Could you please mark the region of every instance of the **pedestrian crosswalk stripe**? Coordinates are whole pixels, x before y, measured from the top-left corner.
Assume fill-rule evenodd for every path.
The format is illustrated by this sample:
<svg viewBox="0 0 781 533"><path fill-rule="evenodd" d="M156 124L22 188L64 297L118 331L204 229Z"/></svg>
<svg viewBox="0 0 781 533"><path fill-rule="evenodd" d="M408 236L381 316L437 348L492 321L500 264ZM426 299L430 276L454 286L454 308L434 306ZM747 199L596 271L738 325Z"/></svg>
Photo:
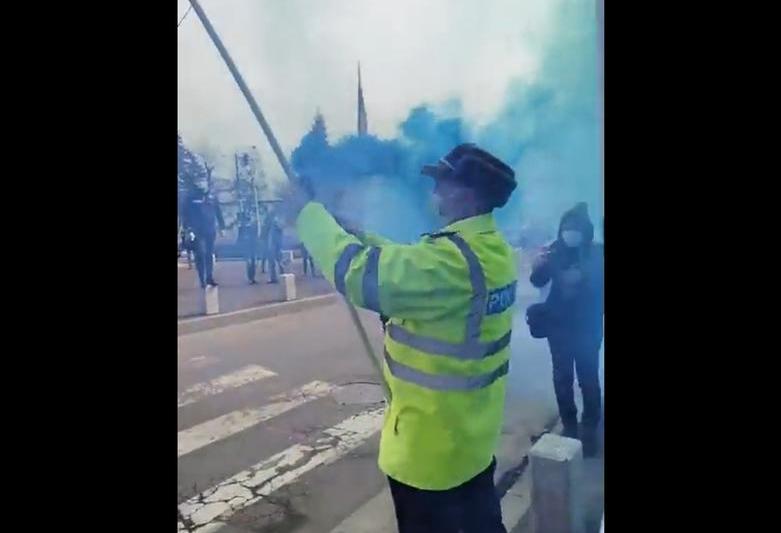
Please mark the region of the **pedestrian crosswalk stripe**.
<svg viewBox="0 0 781 533"><path fill-rule="evenodd" d="M201 526L210 525L218 521L223 521L236 512L254 504L281 487L287 485L317 466L333 463L363 443L382 428L385 408L374 408L349 417L338 424L323 431L323 435L312 444L297 444L272 456L182 503L179 507L181 525L178 531L202 531Z"/></svg>
<svg viewBox="0 0 781 533"><path fill-rule="evenodd" d="M313 400L324 397L338 389L338 387L321 381L312 381L297 389L271 398L273 402L258 408L234 411L184 430L178 433L178 456L180 457L208 445L231 436L255 425L275 417Z"/></svg>
<svg viewBox="0 0 781 533"><path fill-rule="evenodd" d="M179 531L186 531L196 533L226 533L225 526L224 522L215 521L207 524L196 529L188 530L183 524L179 523Z"/></svg>
<svg viewBox="0 0 781 533"><path fill-rule="evenodd" d="M185 368L199 369L214 365L219 362L218 358L213 356L209 356L201 355L185 360L180 363L180 367Z"/></svg>
<svg viewBox="0 0 781 533"><path fill-rule="evenodd" d="M276 375L273 371L267 369L259 365L249 365L234 372L223 375L210 381L193 385L179 395L178 400L178 407L182 407L189 404L199 401L206 397L218 394L230 389L235 388Z"/></svg>

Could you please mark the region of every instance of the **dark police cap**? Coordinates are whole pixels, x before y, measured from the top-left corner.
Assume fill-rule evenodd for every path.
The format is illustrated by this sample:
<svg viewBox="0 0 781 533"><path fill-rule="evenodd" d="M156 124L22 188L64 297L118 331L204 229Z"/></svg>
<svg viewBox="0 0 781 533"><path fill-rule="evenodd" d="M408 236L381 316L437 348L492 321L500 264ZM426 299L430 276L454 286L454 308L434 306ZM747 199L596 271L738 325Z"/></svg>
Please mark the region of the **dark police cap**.
<svg viewBox="0 0 781 533"><path fill-rule="evenodd" d="M496 157L472 143L466 143L457 146L435 164L426 165L422 168L421 173L436 179L450 179L464 184L470 187L484 191L494 200L494 207L500 207L504 205L517 185L513 169Z"/></svg>

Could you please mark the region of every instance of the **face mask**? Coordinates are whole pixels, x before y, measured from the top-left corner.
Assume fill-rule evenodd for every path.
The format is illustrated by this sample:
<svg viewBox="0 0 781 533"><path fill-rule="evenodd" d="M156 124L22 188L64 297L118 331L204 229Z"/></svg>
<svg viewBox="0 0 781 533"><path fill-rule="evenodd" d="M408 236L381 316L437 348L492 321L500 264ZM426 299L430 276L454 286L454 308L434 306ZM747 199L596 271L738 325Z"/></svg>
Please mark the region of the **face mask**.
<svg viewBox="0 0 781 533"><path fill-rule="evenodd" d="M572 230L563 230L562 233L562 239L565 244L569 247L575 247L579 246L582 242L582 234L580 231Z"/></svg>

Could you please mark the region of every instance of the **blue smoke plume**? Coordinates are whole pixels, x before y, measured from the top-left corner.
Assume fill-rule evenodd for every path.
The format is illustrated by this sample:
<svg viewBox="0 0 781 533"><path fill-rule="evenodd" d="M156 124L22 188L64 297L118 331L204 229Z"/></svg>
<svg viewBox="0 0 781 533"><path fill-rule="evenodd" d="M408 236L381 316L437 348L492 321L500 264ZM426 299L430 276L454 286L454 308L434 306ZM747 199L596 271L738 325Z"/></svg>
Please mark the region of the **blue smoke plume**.
<svg viewBox="0 0 781 533"><path fill-rule="evenodd" d="M330 144L321 116L292 153L291 161L296 171L311 178L318 195L340 216L358 221L369 230L403 242L414 241L421 233L438 228L441 223L426 205L433 185L418 173L422 165L435 161L460 142L474 142L495 154L515 169L519 186L509 203L496 213L499 225L509 237L516 238L522 226L530 224L554 233L561 214L578 201L588 201L590 216L599 230L602 224L602 203L597 96L596 18L594 0L560 2L553 33L543 53L540 70L532 81L520 79L511 83L499 113L486 125L476 128L459 118L442 117L426 104L413 108L399 127L399 137L385 141L374 136L348 136Z"/></svg>

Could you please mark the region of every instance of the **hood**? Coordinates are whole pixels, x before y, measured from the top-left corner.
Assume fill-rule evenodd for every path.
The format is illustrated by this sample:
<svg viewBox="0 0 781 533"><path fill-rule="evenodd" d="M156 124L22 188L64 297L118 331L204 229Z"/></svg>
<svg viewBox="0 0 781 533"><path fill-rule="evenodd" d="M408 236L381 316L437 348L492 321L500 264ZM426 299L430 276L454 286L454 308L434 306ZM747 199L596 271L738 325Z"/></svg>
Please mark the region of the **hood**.
<svg viewBox="0 0 781 533"><path fill-rule="evenodd" d="M594 227L589 217L586 202L580 202L572 208L564 213L559 224L558 235L558 239L561 240L561 235L562 227L566 221L572 223L583 232L583 245L586 246L592 244L594 237Z"/></svg>

